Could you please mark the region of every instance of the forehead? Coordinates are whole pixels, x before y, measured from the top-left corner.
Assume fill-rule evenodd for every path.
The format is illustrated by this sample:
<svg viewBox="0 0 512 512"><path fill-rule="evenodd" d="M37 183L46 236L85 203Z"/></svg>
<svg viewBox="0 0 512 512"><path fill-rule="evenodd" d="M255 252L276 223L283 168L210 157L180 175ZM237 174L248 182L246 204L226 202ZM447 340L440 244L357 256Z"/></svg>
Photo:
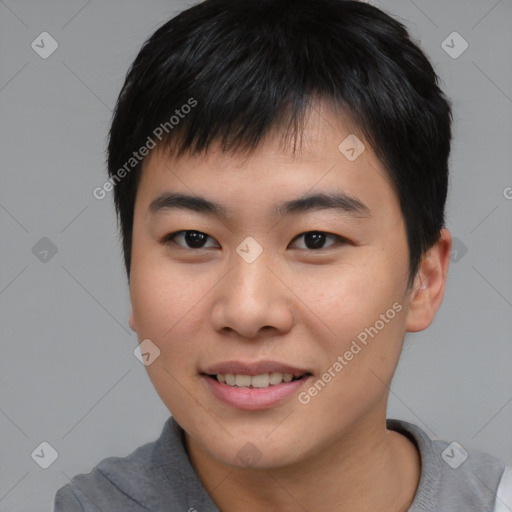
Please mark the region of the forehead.
<svg viewBox="0 0 512 512"><path fill-rule="evenodd" d="M222 151L219 143L213 143L204 154L186 153L178 158L158 147L145 159L136 199L148 205L163 191L186 191L189 195L214 196L221 202L228 204L238 203L238 207L254 205L256 197L262 202L273 197L297 197L309 192L341 192L376 206L398 201L387 171L350 117L343 112L335 111L321 103L308 110L303 126L295 140L277 124L258 145L255 149L249 152Z"/></svg>

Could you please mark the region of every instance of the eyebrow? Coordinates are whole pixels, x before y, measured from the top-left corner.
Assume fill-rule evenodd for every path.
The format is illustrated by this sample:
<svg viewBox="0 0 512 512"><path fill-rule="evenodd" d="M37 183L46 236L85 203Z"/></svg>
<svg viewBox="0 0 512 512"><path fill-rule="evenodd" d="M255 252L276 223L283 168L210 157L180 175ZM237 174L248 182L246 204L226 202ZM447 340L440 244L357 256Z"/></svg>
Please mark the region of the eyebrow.
<svg viewBox="0 0 512 512"><path fill-rule="evenodd" d="M279 216L303 214L308 212L322 210L334 210L347 215L366 218L371 217L371 210L356 197L343 193L317 193L284 202L274 207L274 215ZM203 197L178 193L166 192L155 198L148 207L148 212L154 215L163 211L175 209L186 210L215 216L224 219L228 217L226 208L218 203L214 202Z"/></svg>
<svg viewBox="0 0 512 512"><path fill-rule="evenodd" d="M342 213L357 217L371 217L371 210L361 201L356 197L343 193L317 193L282 203L275 208L275 213L280 216L283 215L305 213L318 210L335 210Z"/></svg>

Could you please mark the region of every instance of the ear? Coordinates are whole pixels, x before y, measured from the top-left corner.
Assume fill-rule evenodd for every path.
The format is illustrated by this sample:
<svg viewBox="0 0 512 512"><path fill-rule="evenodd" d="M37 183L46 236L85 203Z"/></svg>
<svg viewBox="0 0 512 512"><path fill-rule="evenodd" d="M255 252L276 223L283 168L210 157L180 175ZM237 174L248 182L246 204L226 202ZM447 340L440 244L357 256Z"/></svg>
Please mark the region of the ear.
<svg viewBox="0 0 512 512"><path fill-rule="evenodd" d="M130 312L129 321L129 325L131 329L135 332L137 332L137 329L135 319L134 317L133 310Z"/></svg>
<svg viewBox="0 0 512 512"><path fill-rule="evenodd" d="M406 321L406 331L411 332L415 332L423 330L431 324L437 311L441 305L444 295L447 273L449 265L452 243L451 233L444 227L441 231L439 241L423 255L409 299L409 306Z"/></svg>

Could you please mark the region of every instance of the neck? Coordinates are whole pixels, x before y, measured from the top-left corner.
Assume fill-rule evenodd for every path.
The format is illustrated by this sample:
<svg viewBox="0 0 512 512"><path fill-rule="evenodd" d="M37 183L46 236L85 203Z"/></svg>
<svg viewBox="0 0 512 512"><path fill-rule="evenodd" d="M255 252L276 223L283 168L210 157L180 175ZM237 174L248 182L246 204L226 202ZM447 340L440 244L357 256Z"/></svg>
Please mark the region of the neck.
<svg viewBox="0 0 512 512"><path fill-rule="evenodd" d="M288 466L273 468L238 468L221 463L186 435L186 443L191 461L201 481L218 507L223 512L235 512L242 510L249 512L266 512L270 509L284 512L336 510L341 512L357 510L361 512L378 510L382 512L399 512L407 510L414 497L419 480L421 465L417 449L411 441L397 432L386 430L384 417L377 425L374 421L359 425L336 442L318 451L315 455Z"/></svg>

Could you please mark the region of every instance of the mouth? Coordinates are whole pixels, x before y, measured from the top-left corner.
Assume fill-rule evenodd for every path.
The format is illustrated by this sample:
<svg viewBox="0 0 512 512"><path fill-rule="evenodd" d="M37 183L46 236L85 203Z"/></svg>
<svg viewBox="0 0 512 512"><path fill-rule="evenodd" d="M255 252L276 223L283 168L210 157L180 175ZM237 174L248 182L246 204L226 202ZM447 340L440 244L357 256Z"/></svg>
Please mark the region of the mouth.
<svg viewBox="0 0 512 512"><path fill-rule="evenodd" d="M233 361L211 366L200 373L210 392L224 404L242 410L260 410L275 406L298 392L305 383L313 374L307 370L290 366L282 363L268 361L248 364Z"/></svg>

